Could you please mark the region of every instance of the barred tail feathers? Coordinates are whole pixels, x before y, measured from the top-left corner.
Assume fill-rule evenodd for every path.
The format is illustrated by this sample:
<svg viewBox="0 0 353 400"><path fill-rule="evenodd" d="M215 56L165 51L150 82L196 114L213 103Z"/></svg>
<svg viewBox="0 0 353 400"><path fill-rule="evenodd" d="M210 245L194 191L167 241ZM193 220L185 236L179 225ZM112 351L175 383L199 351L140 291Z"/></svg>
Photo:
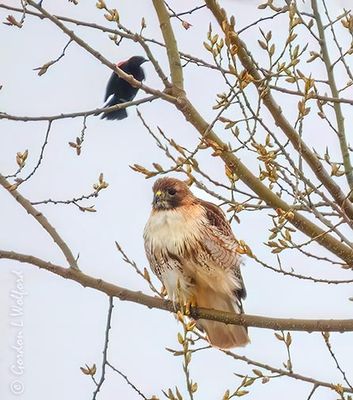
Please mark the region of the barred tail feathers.
<svg viewBox="0 0 353 400"><path fill-rule="evenodd" d="M222 349L227 349L235 347L245 347L250 341L246 327L235 325L230 325L220 322L200 319L198 323L206 332L209 341L211 345ZM241 310L234 297L234 300L225 294L201 290L198 287L196 302L199 307L201 307L240 314Z"/></svg>

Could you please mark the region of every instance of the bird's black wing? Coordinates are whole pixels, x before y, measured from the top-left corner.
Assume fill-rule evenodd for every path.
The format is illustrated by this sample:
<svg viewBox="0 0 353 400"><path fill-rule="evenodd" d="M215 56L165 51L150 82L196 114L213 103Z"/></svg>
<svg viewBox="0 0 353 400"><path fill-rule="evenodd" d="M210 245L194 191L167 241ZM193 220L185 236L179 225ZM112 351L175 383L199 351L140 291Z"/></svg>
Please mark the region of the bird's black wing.
<svg viewBox="0 0 353 400"><path fill-rule="evenodd" d="M118 81L120 78L113 72L109 80L107 85L106 90L104 101L107 101L108 98L115 93L117 85L118 85Z"/></svg>

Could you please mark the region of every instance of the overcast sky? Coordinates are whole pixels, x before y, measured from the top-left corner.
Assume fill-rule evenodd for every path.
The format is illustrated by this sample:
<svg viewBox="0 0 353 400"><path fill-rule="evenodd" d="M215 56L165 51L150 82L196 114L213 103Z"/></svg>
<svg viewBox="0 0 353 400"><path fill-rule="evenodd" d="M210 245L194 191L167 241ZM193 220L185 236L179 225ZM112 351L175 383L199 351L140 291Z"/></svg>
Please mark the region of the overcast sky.
<svg viewBox="0 0 353 400"><path fill-rule="evenodd" d="M146 180L128 167L135 163L150 167L154 161L168 167L169 163L143 127L134 108L128 108L129 118L117 122L103 121L95 117L88 118L85 142L80 157L67 145L82 131L82 119L56 121L53 125L42 165L29 183L22 184L20 191L32 201L48 199L67 199L90 193L101 171L110 186L98 198L85 203L96 207L97 213L82 213L74 205L60 206L44 205L39 207L79 257L79 265L84 272L134 290L149 291L145 284L121 258L114 245L117 240L127 253L141 267L147 266L143 246L142 231L150 211L153 180ZM16 396L22 399L89 399L94 388L89 378L81 373L79 366L96 363L100 367L109 298L100 293L27 265L0 260L0 399L13 400L22 383L24 392ZM37 116L88 110L102 105L105 86L111 71L72 42L64 58L40 78L33 69L59 56L69 39L50 22L27 16L23 29L0 25L1 50L0 79L0 109L10 114ZM155 394L162 397L161 390L177 386L185 394L185 385L180 358L173 356L163 348L177 346L176 334L181 329L171 314L115 300L109 355L110 362L123 371L148 396ZM353 293L348 285L324 286L283 277L261 268L251 260L245 260L243 273L248 293L244 308L248 314L302 318L348 318L352 316L353 304L347 300ZM65 266L65 260L48 235L5 191L0 189L0 248L31 254ZM199 384L198 399L207 400L220 399L226 389L234 390L240 382L233 373L248 373L252 370L242 363L224 357L217 349L195 354L191 367L192 378ZM45 135L46 123L0 121L0 173L9 174L16 170L15 156L18 151L30 150L24 177L35 166ZM293 333L293 364L296 372L331 382L342 381L318 333ZM207 120L213 120L215 95L225 89L221 79L201 68L189 66L185 70L185 86L189 97ZM184 118L165 102L157 101L138 106L152 128L159 126L170 136L189 146L197 143L197 135ZM285 349L275 338L272 331L250 329L251 345L235 352L280 368L286 359ZM194 16L185 17L193 25L187 32L174 20L180 50L210 60L203 45L211 18L206 9ZM113 62L144 54L139 45L126 40L117 48L107 35L98 31L70 26L76 33ZM239 238L244 239L259 256L271 262L268 249L263 244L268 235L268 219L253 213L243 213L240 224L234 223L233 230ZM162 39L151 1L138 2L111 2L120 12L122 25L139 32L141 16L147 21L146 36ZM284 378L264 385L255 384L247 399L285 398L290 399L306 398L311 390L310 386ZM51 13L109 25L94 3L81 1L77 7L70 3L45 0L44 5ZM294 251L286 257L287 266L293 266L298 273L340 279L350 274L298 256ZM239 28L264 15L257 9L258 1L227 0L221 3L236 17ZM120 377L109 372L100 399L138 399L136 395ZM352 334L332 334L332 343L347 373L352 376ZM327 144L337 149L335 138L323 141L317 125L308 125L313 132L311 144L322 151ZM24 374L16 375L16 342L23 337ZM279 19L262 25L265 31L271 29L279 35L287 33L288 25ZM213 159L206 165L216 179L224 179L224 167L219 160ZM162 88L151 64L144 64L148 86ZM256 28L244 36L255 56L261 54L256 44L258 36ZM168 70L164 48L152 47L164 71ZM20 289L24 291L23 306L16 317L13 309ZM172 2L179 11L200 3L184 1ZM326 390L322 398L335 400L335 394ZM337 0L337 7L349 7L348 1ZM4 21L9 12L0 9L0 20ZM210 199L202 191L194 189L197 195ZM7 4L16 5L15 0L9 0ZM295 108L288 118L295 117ZM222 135L219 125L215 130Z"/></svg>

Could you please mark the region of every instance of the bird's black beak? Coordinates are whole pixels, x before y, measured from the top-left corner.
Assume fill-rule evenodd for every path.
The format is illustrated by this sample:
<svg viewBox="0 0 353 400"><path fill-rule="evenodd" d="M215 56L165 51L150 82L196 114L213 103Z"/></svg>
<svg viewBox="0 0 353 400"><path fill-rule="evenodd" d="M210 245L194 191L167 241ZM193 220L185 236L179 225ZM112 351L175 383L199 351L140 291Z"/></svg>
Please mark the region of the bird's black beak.
<svg viewBox="0 0 353 400"><path fill-rule="evenodd" d="M151 60L147 59L144 59L141 64L146 63L144 62L148 62Z"/></svg>

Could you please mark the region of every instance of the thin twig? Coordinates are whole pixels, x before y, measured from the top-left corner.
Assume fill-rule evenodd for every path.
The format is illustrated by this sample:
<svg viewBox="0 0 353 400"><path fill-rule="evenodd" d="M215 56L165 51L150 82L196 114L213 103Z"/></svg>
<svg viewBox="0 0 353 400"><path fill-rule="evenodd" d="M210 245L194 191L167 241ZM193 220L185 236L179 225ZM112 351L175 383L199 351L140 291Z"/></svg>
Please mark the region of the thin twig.
<svg viewBox="0 0 353 400"><path fill-rule="evenodd" d="M48 121L48 125L44 141L43 146L42 144L40 155L38 161L36 165L29 175L26 178L22 179L21 178L17 179L18 185L17 183L17 187L27 181L33 176L40 166L43 159L45 149L48 143L49 134L51 129L52 121Z"/></svg>
<svg viewBox="0 0 353 400"><path fill-rule="evenodd" d="M175 18L176 17L179 17L185 15L190 15L196 11L197 11L206 7L206 6L204 3L203 5L197 6L187 11L182 12L173 14Z"/></svg>
<svg viewBox="0 0 353 400"><path fill-rule="evenodd" d="M310 400L319 386L320 385L314 384L312 389L311 392L310 392L308 397L307 400Z"/></svg>
<svg viewBox="0 0 353 400"><path fill-rule="evenodd" d="M122 256L123 261L132 266L132 267L138 275L144 279L148 283L150 288L154 293L160 297L162 297L160 293L155 287L151 281L150 276L146 268L143 273L137 265L136 262L130 259L116 240L115 243L117 249L120 253Z"/></svg>
<svg viewBox="0 0 353 400"><path fill-rule="evenodd" d="M284 13L288 12L288 9L285 7L284 6L281 10L270 16L266 17L259 18L259 19L242 28L238 30L238 34L240 34L252 27L253 27L264 21L271 20Z"/></svg>
<svg viewBox="0 0 353 400"><path fill-rule="evenodd" d="M353 105L353 100L351 99L336 97L325 96L317 94L311 94L309 100L313 99L317 100L321 100L324 102L340 103L345 104ZM269 85L269 87L273 90L288 94L293 95L304 97L305 95L303 92L299 91L292 90L287 88L280 87L276 85Z"/></svg>
<svg viewBox="0 0 353 400"><path fill-rule="evenodd" d="M111 364L110 363L109 361L106 361L106 365L108 365L114 372L118 373L135 392L141 397L145 400L149 400L136 386L136 385L131 382L127 376Z"/></svg>
<svg viewBox="0 0 353 400"><path fill-rule="evenodd" d="M347 377L345 372L340 365L334 352L331 344L329 338L330 335L326 332L321 334L323 338L329 352L335 363L337 368L340 372L343 378L343 379L353 392L353 387L349 381Z"/></svg>
<svg viewBox="0 0 353 400"><path fill-rule="evenodd" d="M47 72L48 68L60 61L65 55L65 53L68 47L72 41L72 39L70 39L63 49L62 53L55 59L50 61L39 67L35 68L34 67L34 71L39 71L38 74L40 76Z"/></svg>
<svg viewBox="0 0 353 400"><path fill-rule="evenodd" d="M109 304L105 334L104 346L103 350L102 365L101 377L97 384L97 386L93 394L92 400L96 400L98 394L105 380L105 376L107 363L107 357L109 342L109 334L111 327L112 312L113 310L114 305L113 301L113 297L109 297Z"/></svg>

